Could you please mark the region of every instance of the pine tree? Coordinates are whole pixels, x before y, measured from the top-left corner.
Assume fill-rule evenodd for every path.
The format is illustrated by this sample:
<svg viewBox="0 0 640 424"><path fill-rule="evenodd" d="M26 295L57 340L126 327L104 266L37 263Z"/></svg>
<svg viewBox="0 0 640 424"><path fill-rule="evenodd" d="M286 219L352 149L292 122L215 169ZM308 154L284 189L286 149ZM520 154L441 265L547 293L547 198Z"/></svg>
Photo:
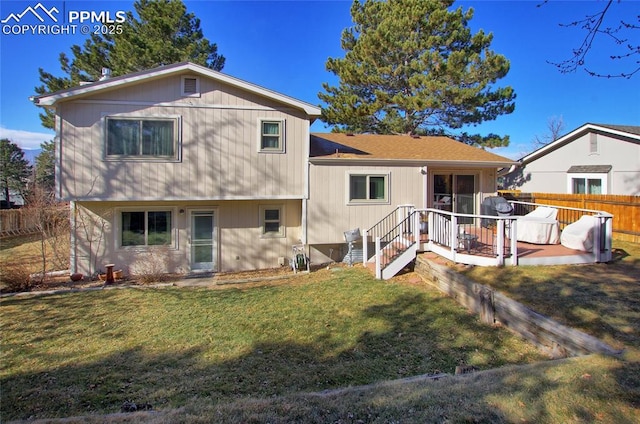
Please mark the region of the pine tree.
<svg viewBox="0 0 640 424"><path fill-rule="evenodd" d="M11 191L18 192L24 199L26 186L31 170L31 168L22 150L19 146L7 139L2 139L0 142L0 186L4 194L4 199L8 208L11 204Z"/></svg>
<svg viewBox="0 0 640 424"><path fill-rule="evenodd" d="M199 19L192 13L187 13L186 7L181 0L137 0L134 4L136 15L128 11L126 20L115 34L91 35L82 46L76 45L71 46L72 60L64 52L58 57L64 76L56 76L40 68L40 81L44 84L34 89L39 95L77 86L82 82L96 81L100 78L103 68L110 68L112 76L116 76L178 62L189 61L220 71L224 66L225 58L217 53L217 46L204 38ZM54 117L48 110L39 115L45 128L54 128Z"/></svg>
<svg viewBox="0 0 640 424"><path fill-rule="evenodd" d="M322 111L323 120L343 131L382 133L441 133L445 128L456 130L469 125L476 125L514 111L515 93L511 87L493 87L497 80L506 76L509 70L509 60L489 49L493 36L482 31L472 34L467 22L473 17L473 10L449 10L453 0L366 0L362 3L356 0L350 8L354 25L342 32L342 48L346 52L344 58L328 58L326 69L339 77L338 87L325 83L319 96L326 104ZM460 136L467 143L487 146L508 145L508 137L471 135L464 133Z"/></svg>
<svg viewBox="0 0 640 424"><path fill-rule="evenodd" d="M55 145L53 141L40 143L41 151L35 159L35 182L37 187L46 193L50 193L53 191L55 184Z"/></svg>

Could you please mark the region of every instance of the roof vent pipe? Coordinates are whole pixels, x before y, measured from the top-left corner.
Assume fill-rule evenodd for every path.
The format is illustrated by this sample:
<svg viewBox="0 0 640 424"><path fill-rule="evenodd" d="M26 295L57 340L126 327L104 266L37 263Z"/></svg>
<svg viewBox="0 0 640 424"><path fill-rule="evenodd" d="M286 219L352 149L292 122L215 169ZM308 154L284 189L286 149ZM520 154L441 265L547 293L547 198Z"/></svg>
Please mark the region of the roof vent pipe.
<svg viewBox="0 0 640 424"><path fill-rule="evenodd" d="M110 69L105 67L106 68L102 68L102 75L100 79L100 81L103 81L109 79L111 76L111 71Z"/></svg>

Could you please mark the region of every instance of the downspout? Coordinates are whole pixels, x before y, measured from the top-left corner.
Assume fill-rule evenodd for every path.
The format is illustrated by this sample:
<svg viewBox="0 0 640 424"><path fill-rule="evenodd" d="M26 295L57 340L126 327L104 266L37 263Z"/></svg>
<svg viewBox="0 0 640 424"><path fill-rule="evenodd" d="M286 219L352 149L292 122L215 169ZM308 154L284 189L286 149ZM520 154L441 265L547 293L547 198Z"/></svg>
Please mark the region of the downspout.
<svg viewBox="0 0 640 424"><path fill-rule="evenodd" d="M307 229L308 221L308 202L310 194L310 163L309 159L310 151L310 128L311 122L309 122L309 126L305 130L305 139L306 141L304 149L305 161L304 184L304 192L302 200L301 221L302 228L301 241L305 246L308 242L308 233Z"/></svg>
<svg viewBox="0 0 640 424"><path fill-rule="evenodd" d="M77 228L76 223L77 207L75 201L70 201L70 259L70 273L77 273L77 243L76 230Z"/></svg>

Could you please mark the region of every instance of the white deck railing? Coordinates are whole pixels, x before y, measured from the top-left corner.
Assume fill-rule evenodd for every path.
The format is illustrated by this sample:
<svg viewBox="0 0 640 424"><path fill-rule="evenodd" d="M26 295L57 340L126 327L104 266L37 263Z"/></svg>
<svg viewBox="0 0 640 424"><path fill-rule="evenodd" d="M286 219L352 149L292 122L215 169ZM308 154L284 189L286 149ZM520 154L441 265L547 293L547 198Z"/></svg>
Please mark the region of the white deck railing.
<svg viewBox="0 0 640 424"><path fill-rule="evenodd" d="M613 215L600 211L522 202L510 202L514 208L515 212L523 215L503 216L464 214L454 213L437 209L422 209L416 210L428 217L428 241L423 249L431 251L455 262L473 265L488 266L517 265L543 265L606 262L611 260L612 254L611 240ZM567 249L556 249L546 255L529 255L532 250L545 250L545 245L523 248L518 245L517 222L525 214L539 206L553 207L558 210L557 222L558 230L561 231L584 215L590 215L596 218L592 229L593 247L592 251L571 251Z"/></svg>

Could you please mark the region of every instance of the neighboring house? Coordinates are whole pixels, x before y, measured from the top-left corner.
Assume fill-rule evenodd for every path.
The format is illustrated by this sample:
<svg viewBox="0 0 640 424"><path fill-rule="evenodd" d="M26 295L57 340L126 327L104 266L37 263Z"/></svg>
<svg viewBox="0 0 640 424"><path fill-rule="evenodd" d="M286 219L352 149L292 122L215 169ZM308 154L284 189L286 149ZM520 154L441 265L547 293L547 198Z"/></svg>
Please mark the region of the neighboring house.
<svg viewBox="0 0 640 424"><path fill-rule="evenodd" d="M9 203L7 203L4 190L0 190L0 209L7 209L18 208L24 206L25 204L24 200L21 194L17 190L9 189Z"/></svg>
<svg viewBox="0 0 640 424"><path fill-rule="evenodd" d="M520 159L518 165L499 173L503 178L503 188L531 192L563 193L574 194L601 194L640 195L640 126L629 126L588 123Z"/></svg>
<svg viewBox="0 0 640 424"><path fill-rule="evenodd" d="M514 164L510 160L443 137L382 136L308 133L312 122L320 116L320 108L192 63L180 63L96 82L33 98L36 104L56 110L56 192L60 198L71 202L73 220L71 270L91 275L109 263L130 272L159 263L164 272L237 271L288 265L293 245L302 243L308 246L312 262L319 263L338 257L331 252L344 247L344 231L357 227L367 228L401 203L410 203L418 207L434 206L477 214L483 197L496 191L496 170Z"/></svg>

